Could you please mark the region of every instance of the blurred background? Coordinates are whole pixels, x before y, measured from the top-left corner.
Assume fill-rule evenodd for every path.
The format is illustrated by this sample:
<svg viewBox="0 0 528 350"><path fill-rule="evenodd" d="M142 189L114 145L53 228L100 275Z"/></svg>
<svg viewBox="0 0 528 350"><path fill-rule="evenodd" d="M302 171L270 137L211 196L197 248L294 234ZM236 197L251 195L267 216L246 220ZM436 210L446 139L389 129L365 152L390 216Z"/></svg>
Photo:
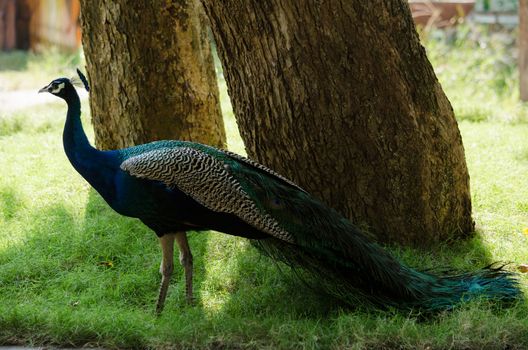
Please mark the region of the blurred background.
<svg viewBox="0 0 528 350"><path fill-rule="evenodd" d="M519 64L521 52L528 51L528 40L522 40L523 35L528 36L528 30L519 31L523 1L509 0L410 1L409 4L424 45L445 91L453 105L458 118L482 119L496 118L509 120L523 118L524 107L517 101L528 100L528 89L519 91L520 86L528 86L523 77L528 75L528 69ZM0 119L7 100L14 104L13 92L30 88L33 90L56 75L73 74L73 68L84 63L79 19L80 5L79 0L0 0ZM221 68L218 60L216 65L221 79ZM37 101L49 101L44 97L39 97Z"/></svg>
<svg viewBox="0 0 528 350"><path fill-rule="evenodd" d="M81 47L81 32L79 20L80 5L79 0L0 0L0 49L5 50L28 50L39 51L46 47L54 46L66 51L75 51ZM409 4L416 24L424 29L453 27L466 20L476 23L488 24L495 27L499 26L514 27L518 25L518 0L471 0L449 1L426 1L410 0Z"/></svg>
<svg viewBox="0 0 528 350"><path fill-rule="evenodd" d="M5 50L30 50L38 52L47 47L57 47L65 51L75 51L81 47L81 32L79 20L80 6L79 0L0 0L0 49Z"/></svg>
<svg viewBox="0 0 528 350"><path fill-rule="evenodd" d="M195 240L192 248L208 263L198 262L204 308L182 308L170 318L155 319L146 315L151 303L143 304L150 296L158 278L157 269L151 262L160 257L151 233L138 223L116 216L73 169L64 155L61 138L66 110L65 102L49 94L36 94L54 78L75 76L75 68L85 66L79 20L80 0L0 0L0 267L0 330L11 330L0 341L27 343L29 339L67 346L101 339L104 348L159 347L186 334L187 343L215 341L210 348L228 347L245 338L250 347L258 347L260 338L276 337L282 347L304 337L308 344L317 344L318 339L338 339L337 348L350 348L353 341L363 342L369 348L389 348L396 341L413 348L482 348L470 344L481 342L491 348L527 348L526 304L504 312L491 308L470 307L442 316L438 323L415 321L398 314L330 316L330 322L307 318L306 307L312 301L302 296L291 302L290 288L282 284L283 278L241 239L213 234ZM439 80L453 107L462 136L471 180L473 216L477 224L477 238L437 248L435 252L394 249L394 253L412 267L454 266L455 270L466 271L496 261L511 261L527 265L528 249L528 104L522 101L528 98L528 27L528 0L413 1L408 2L423 45ZM243 154L244 148L230 104L220 62L214 53L222 111L230 150ZM89 137L93 139L86 91L78 90L82 99L84 124ZM279 291L278 298L266 288L258 291L256 287L266 284ZM120 285L116 280L108 262L118 266ZM302 316L290 315L290 303ZM245 328L257 331L249 335L240 335ZM257 315L255 319L239 317L247 313ZM526 292L527 274L521 281ZM351 338L350 329L358 334Z"/></svg>

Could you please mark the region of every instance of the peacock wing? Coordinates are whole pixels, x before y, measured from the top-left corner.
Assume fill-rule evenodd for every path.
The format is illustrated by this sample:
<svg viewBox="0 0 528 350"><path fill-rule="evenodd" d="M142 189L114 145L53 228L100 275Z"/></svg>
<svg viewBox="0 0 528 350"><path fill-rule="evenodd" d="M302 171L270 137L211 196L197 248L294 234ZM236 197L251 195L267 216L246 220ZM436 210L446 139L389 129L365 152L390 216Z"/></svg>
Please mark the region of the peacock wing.
<svg viewBox="0 0 528 350"><path fill-rule="evenodd" d="M233 214L254 227L272 236L287 242L294 242L293 237L279 225L277 221L262 209L258 207L229 170L229 166L224 162L205 152L191 147L179 147L175 148L162 148L146 152L127 159L121 164L120 168L133 176L162 182L170 188L177 188L191 197L205 207L213 211Z"/></svg>
<svg viewBox="0 0 528 350"><path fill-rule="evenodd" d="M306 193L306 191L295 183L274 171L265 166L250 159L237 154L223 149L219 151L227 155L233 159L241 162L248 166L249 166L258 171L264 172L268 175L273 177L278 180L294 188Z"/></svg>

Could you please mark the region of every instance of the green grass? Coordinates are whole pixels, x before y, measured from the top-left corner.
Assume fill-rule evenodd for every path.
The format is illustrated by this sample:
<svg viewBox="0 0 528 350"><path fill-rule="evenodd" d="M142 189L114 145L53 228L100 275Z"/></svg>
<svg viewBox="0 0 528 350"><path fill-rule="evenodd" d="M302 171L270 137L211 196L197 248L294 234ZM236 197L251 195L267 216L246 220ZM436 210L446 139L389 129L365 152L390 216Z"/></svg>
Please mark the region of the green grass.
<svg viewBox="0 0 528 350"><path fill-rule="evenodd" d="M162 348L338 348L465 349L528 348L528 304L525 300L507 310L482 302L476 302L426 320L402 313L344 309L303 286L287 268L277 266L261 255L243 239L212 232L191 234L190 241L195 260L195 306L186 306L181 268L176 270L164 313L158 318L153 313L158 290L160 253L156 236L136 220L124 218L114 213L73 169L62 151L61 134L66 107L61 101L0 114L0 344L35 344L39 345ZM395 254L412 266L427 267L450 265L459 270L472 270L497 260L528 264L528 237L521 232L528 226L528 127L522 112L523 108L498 87L510 85L514 75L474 77L483 95L474 94L462 83L450 78L456 70L472 63L458 61L460 52L447 50L451 45L440 39L429 41L427 47L436 67L447 65L437 73L456 111L463 111L460 122L471 178L474 212L479 231L473 239L450 245L442 245L429 252L394 247ZM15 65L9 70L0 70L0 80L9 75L19 82L12 87L38 89L58 75L53 67L44 68L42 81L31 80L32 65L19 68ZM226 103L225 83L220 81L230 149L243 152L232 113ZM457 43L459 50L471 53L472 42ZM522 274L520 280L524 293L528 292L528 279ZM518 111L513 118L504 118L504 108ZM13 57L1 54L0 68ZM65 72L74 72L69 62ZM479 110L475 117L469 109ZM84 111L89 112L85 100Z"/></svg>
<svg viewBox="0 0 528 350"><path fill-rule="evenodd" d="M18 89L35 89L35 82L43 82L48 81L51 75L54 78L61 77L67 74L72 74L75 72L74 67L84 67L84 56L82 52L76 52L69 54L62 53L56 49L50 49L40 54L27 53L23 51L16 51L8 53L0 52L0 92Z"/></svg>
<svg viewBox="0 0 528 350"><path fill-rule="evenodd" d="M427 34L426 48L429 58L446 93L453 106L458 120L482 121L521 122L528 122L528 106L519 103L519 79L516 59L517 51L517 32L509 30L491 31L488 27L468 26L462 26L455 32L434 31Z"/></svg>

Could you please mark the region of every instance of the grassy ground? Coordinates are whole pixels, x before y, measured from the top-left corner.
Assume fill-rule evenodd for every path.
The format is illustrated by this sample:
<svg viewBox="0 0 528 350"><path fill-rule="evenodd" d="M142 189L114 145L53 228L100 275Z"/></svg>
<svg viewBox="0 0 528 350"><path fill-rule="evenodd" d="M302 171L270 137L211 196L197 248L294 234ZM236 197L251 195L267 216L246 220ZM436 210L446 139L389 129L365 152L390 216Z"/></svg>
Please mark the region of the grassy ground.
<svg viewBox="0 0 528 350"><path fill-rule="evenodd" d="M299 284L287 269L281 273L278 267L260 255L244 240L212 232L191 234L191 244L195 259L195 292L198 299L194 307L185 305L181 270L177 269L163 315L158 318L153 313L159 280L159 248L154 235L136 220L124 218L112 212L102 200L73 170L62 151L61 134L66 108L60 101L47 104L0 112L0 344L53 344L62 346L85 345L110 347L197 348L404 348L412 349L458 348L528 348L528 303L524 301L509 309L501 309L485 303L474 303L427 320L400 313L342 309ZM437 247L434 252L393 249L409 265L423 267L449 265L461 270L475 269L496 260L528 263L528 237L522 232L528 225L528 130L523 107L508 95L515 87L514 69L491 74L472 61L489 59L489 46L480 52L478 40L460 39L452 44L439 37L428 41L429 54L459 117L471 177L474 211L479 233L471 240ZM51 58L13 54L0 56L0 92L17 88L36 90L56 77L73 72L71 66L83 58L60 56L61 71L47 63L44 69L38 68L40 59L48 63ZM242 148L222 84L222 90L230 147L241 153ZM13 59L24 58L26 67L6 66ZM523 291L528 292L528 278L520 275ZM508 43L494 49L508 53ZM464 50L472 59L459 59Z"/></svg>

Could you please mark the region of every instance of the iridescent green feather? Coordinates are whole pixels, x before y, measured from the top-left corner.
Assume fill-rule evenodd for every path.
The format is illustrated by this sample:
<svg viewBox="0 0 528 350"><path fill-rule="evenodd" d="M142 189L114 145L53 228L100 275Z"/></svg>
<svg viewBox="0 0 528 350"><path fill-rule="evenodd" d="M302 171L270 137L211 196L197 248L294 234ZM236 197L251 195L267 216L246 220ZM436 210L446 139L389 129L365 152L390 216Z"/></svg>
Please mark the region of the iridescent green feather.
<svg viewBox="0 0 528 350"><path fill-rule="evenodd" d="M429 312L450 309L464 301L476 298L492 299L509 302L519 299L521 295L515 275L501 268L491 266L472 273L456 275L437 275L412 269L401 263L333 209L329 208L289 181L261 166L255 166L250 162L211 147L194 143L178 141L159 141L121 151L123 160L155 150L170 148L193 148L223 163L229 174L252 200L259 215L272 217L281 227L293 237L293 241L285 241L274 237L253 241L254 245L270 256L302 271L298 276L304 276L306 281L347 303L354 305L359 301L371 303L381 307L414 308Z"/></svg>

